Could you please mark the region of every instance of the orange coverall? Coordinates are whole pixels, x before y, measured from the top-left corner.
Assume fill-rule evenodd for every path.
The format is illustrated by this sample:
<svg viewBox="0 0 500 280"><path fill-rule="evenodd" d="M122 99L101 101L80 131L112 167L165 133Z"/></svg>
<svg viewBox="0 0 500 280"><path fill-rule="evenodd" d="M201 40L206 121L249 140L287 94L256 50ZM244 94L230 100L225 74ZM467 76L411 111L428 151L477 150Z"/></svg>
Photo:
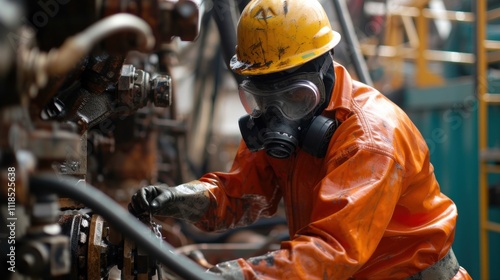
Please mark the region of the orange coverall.
<svg viewBox="0 0 500 280"><path fill-rule="evenodd" d="M274 215L280 200L284 199L291 240L282 242L281 249L248 260L240 259L236 260L246 279L404 279L415 274L443 258L450 249L454 239L457 211L455 204L441 192L429 159L429 150L421 134L404 112L376 90L352 79L344 67L336 63L335 68L336 80L331 101L321 115L338 119L341 123L332 137L327 154L324 158L316 158L300 150L288 159L275 159L266 155L265 151L251 153L242 141L230 172L208 173L198 180L211 190L211 205L205 215L196 224L199 228L212 231L250 224L260 217ZM466 270L461 267L454 279L471 279Z"/></svg>

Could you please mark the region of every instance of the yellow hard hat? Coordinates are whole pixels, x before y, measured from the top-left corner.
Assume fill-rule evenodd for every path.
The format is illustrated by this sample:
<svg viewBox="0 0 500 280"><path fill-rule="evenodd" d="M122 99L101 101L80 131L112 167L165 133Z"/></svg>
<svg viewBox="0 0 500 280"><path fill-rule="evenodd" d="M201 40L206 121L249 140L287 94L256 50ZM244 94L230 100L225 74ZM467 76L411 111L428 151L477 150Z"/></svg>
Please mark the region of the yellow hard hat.
<svg viewBox="0 0 500 280"><path fill-rule="evenodd" d="M237 28L237 40L236 53L232 58L230 64L231 69L237 73L244 75L260 75L283 71L303 64L327 52L340 42L340 34L332 29L328 18L321 4L316 0L251 0L242 12Z"/></svg>

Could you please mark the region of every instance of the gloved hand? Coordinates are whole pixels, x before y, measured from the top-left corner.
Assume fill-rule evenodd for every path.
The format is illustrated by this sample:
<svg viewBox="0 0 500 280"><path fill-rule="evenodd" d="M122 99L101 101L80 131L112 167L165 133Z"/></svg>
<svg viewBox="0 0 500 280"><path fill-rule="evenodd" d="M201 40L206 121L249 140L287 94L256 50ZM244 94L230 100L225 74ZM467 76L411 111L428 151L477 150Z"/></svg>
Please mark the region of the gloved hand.
<svg viewBox="0 0 500 280"><path fill-rule="evenodd" d="M201 182L197 181L173 187L169 187L165 185L143 187L132 196L131 201L128 206L129 212L138 217L151 214L161 216L167 216L186 220L194 222L200 219L210 204L209 191Z"/></svg>
<svg viewBox="0 0 500 280"><path fill-rule="evenodd" d="M232 261L228 261L220 263L207 270L206 272L219 278L226 280L239 280L244 279L244 277L242 269L238 263L237 260L230 260Z"/></svg>
<svg viewBox="0 0 500 280"><path fill-rule="evenodd" d="M137 217L141 217L146 215L153 214L158 211L159 205L155 200L155 199L166 191L166 196L169 196L168 186L157 186L149 185L151 186L144 187L139 190L132 196L131 201L128 206L129 212ZM156 203L152 204L153 200Z"/></svg>

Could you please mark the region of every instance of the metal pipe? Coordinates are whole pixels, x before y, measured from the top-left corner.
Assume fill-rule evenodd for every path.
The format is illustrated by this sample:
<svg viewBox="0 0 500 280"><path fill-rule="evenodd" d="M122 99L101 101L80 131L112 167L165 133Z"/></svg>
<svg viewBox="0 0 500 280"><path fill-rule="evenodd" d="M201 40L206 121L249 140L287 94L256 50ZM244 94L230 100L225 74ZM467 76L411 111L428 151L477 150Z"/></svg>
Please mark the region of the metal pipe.
<svg viewBox="0 0 500 280"><path fill-rule="evenodd" d="M357 74L360 81L368 85L373 86L373 83L369 73L368 68L360 50L360 47L348 9L344 0L334 0L335 11L345 39L348 46L349 54Z"/></svg>
<svg viewBox="0 0 500 280"><path fill-rule="evenodd" d="M136 16L129 14L117 14L108 17L92 25L80 33L67 39L59 49L51 51L47 54L47 59L44 65L44 69L48 74L57 75L62 75L73 68L85 55L87 55L96 44L103 39L118 32L130 31L138 35L138 50L143 51L149 51L155 46L155 38L149 25L142 19Z"/></svg>

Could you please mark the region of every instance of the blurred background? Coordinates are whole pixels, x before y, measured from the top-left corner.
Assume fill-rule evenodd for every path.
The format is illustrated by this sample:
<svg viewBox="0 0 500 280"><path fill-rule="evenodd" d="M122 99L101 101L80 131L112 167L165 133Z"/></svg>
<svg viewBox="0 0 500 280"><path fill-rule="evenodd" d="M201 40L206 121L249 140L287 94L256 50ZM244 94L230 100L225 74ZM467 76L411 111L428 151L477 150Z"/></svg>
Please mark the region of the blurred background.
<svg viewBox="0 0 500 280"><path fill-rule="evenodd" d="M82 195L60 190L57 198L47 196L40 187L57 183L40 181L39 175L68 176L96 191L93 196L105 195L124 208L135 191L148 184L163 183L172 186L195 179L207 172L229 170L241 138L237 121L245 113L237 93L237 77L227 69L228 58L234 54L235 28L239 14L248 1L155 0L141 1L110 0L78 1L63 0L27 1L0 0L0 166L2 172L2 218L8 225L10 211L16 209L17 273L9 274L11 279L30 279L43 274L45 278L82 279L115 278L130 279L159 277L161 269L170 279L183 278L185 264L175 262L162 269L151 263L152 253L139 250L140 238L128 233L100 204L89 208ZM457 204L459 215L453 248L462 266L476 279L500 279L500 46L500 1L486 0L343 0L322 2L333 26L342 36L342 41L335 49L335 60L345 66L355 78L373 86L405 110L420 130L428 144L436 175L443 192ZM205 234L177 220L145 220L145 227L160 229L161 236L180 254L203 267L228 259L257 255L275 247L288 237L284 215L278 213L275 218L265 219L250 227L222 233ZM4 226L0 246L3 265L9 261L8 237L12 231ZM11 193L7 187L15 172L16 203L7 203ZM60 226L61 234L50 234L40 226ZM56 253L61 251L70 256L66 262ZM26 255L33 256L36 261L22 261ZM157 253L156 259L169 258ZM53 209L38 212L33 209Z"/></svg>

